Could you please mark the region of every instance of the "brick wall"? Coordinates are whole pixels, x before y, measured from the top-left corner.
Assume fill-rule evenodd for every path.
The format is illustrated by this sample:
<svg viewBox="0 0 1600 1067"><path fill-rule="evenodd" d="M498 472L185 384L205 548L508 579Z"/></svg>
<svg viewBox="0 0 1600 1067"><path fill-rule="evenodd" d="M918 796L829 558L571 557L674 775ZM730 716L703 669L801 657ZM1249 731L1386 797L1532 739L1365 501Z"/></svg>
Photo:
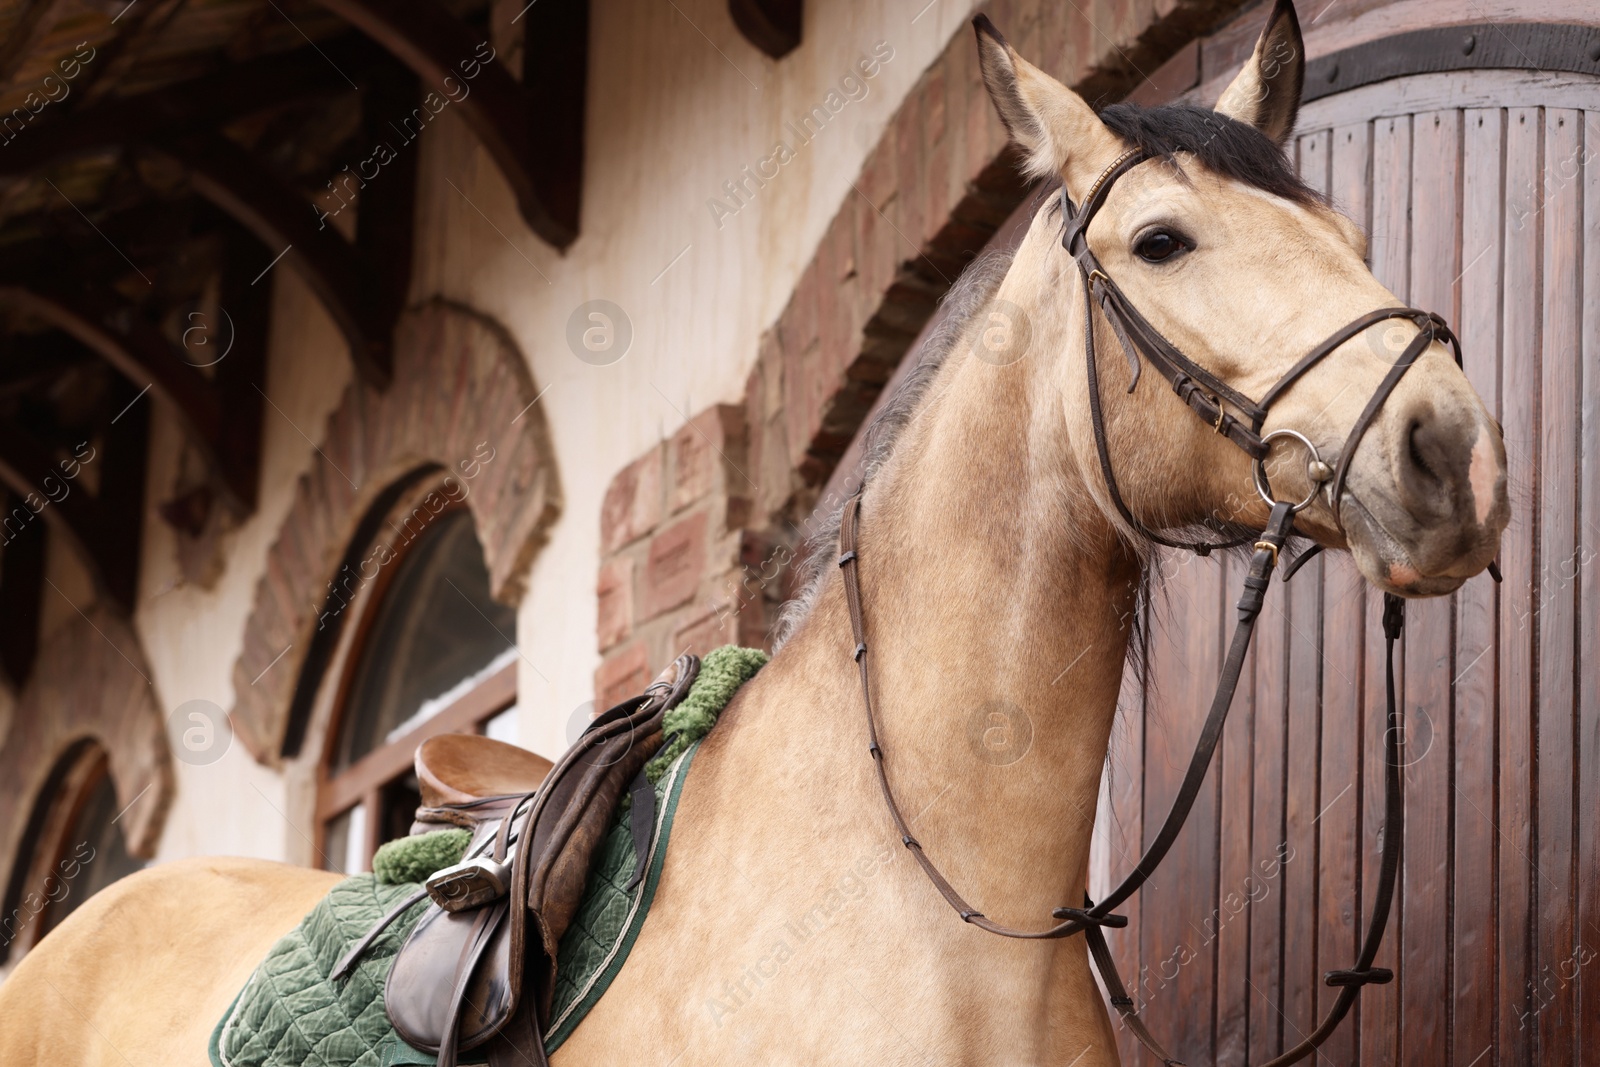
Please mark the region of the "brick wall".
<svg viewBox="0 0 1600 1067"><path fill-rule="evenodd" d="M605 659L596 676L596 704L599 709L642 690L656 671L683 651L703 652L726 643L761 644L765 637L756 612L744 609L751 593L742 587L744 563L756 538L748 531L756 487L749 473L749 438L745 407L727 404L710 407L615 476L603 501L601 528L603 562L597 586L599 643Z"/></svg>
<svg viewBox="0 0 1600 1067"><path fill-rule="evenodd" d="M617 474L607 493L602 520L597 707L638 690L679 650L702 651L728 641L767 647L777 608L786 597L802 532L822 491L889 380L950 285L1025 197L1010 148L982 84L972 34L963 28L919 80L868 157L777 321L763 336L742 405L720 405L695 415L689 425ZM1096 102L1118 99L1166 76L1184 78L1191 41L1246 5L1239 0L1100 0L1085 7L1047 0L998 0L988 12L1019 52ZM704 462L687 454L707 441L720 442Z"/></svg>

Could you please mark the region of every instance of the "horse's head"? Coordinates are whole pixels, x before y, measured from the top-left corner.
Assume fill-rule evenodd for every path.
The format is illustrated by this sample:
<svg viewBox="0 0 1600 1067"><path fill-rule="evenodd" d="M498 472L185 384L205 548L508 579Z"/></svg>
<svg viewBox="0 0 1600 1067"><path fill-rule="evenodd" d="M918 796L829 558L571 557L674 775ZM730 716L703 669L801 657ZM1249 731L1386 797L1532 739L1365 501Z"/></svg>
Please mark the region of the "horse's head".
<svg viewBox="0 0 1600 1067"><path fill-rule="evenodd" d="M1278 499L1312 498L1296 528L1326 546L1350 548L1363 575L1384 590L1414 596L1446 594L1493 561L1508 515L1505 454L1498 428L1442 341L1408 347L1422 327L1412 318L1391 318L1358 330L1275 395L1274 388L1305 357L1348 325L1379 309L1404 305L1370 273L1362 230L1300 182L1281 151L1293 131L1304 71L1304 49L1291 2L1279 0L1252 56L1215 109L1113 107L1098 115L1077 94L1021 59L981 15L977 22L981 66L991 97L1035 177L1059 176L1080 208L1109 175L1114 180L1086 231L1087 247L1126 302L1178 351L1241 398L1270 401L1259 434L1293 429L1310 441L1327 465L1310 469L1304 444L1275 437L1264 470ZM1110 460L1126 507L1145 526L1165 529L1211 520L1260 526L1268 509L1252 486L1252 459L1233 441L1186 411L1158 375L1145 373L1134 393L1123 348L1098 312L1095 352ZM1064 319L1080 266L1059 241L1063 221L1053 203L1040 211L1030 243L1049 225L1054 246L1037 245L1048 265L1029 281L1031 306ZM1047 355L1072 410L1088 411L1089 387L1080 347L1066 346ZM1073 433L1072 450L1110 513L1092 433ZM1355 449L1346 447L1374 397L1381 399ZM1394 384L1384 382L1403 352L1417 360ZM1118 176L1107 174L1132 148L1146 157ZM1226 397L1223 409L1248 427L1250 413Z"/></svg>

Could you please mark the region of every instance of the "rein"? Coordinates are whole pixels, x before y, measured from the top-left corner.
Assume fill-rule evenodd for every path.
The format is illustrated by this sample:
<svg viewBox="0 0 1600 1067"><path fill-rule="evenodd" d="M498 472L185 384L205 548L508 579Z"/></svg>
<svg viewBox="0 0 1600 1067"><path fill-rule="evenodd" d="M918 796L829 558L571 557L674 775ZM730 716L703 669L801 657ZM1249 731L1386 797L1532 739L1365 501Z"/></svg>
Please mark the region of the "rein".
<svg viewBox="0 0 1600 1067"><path fill-rule="evenodd" d="M1086 230L1118 178L1149 157L1134 149L1115 160L1091 186L1080 210L1075 210L1063 187L1061 204L1068 223L1061 243L1078 265L1084 290L1085 342L1090 411L1099 463L1112 503L1130 528L1157 544L1207 553L1253 542L1253 553L1238 604L1236 627L1211 705L1182 784L1160 829L1131 872L1101 902L1053 909L1054 926L1027 931L995 923L967 902L945 878L913 835L890 787L874 706L859 578L858 534L861 492L845 504L839 537L840 565L854 642L871 755L887 809L904 845L938 892L964 922L1001 937L1034 940L1065 938L1081 932L1113 1006L1139 1041L1166 1065L1180 1065L1147 1030L1115 966L1102 929L1127 927L1127 918L1113 912L1148 880L1177 838L1200 791L1222 733L1270 580L1298 513L1324 491L1335 519L1353 454L1376 415L1404 375L1436 339L1449 341L1460 364L1459 342L1440 316L1411 308L1381 308L1359 317L1333 334L1294 365L1258 403L1240 393L1186 356L1134 308L1088 247ZM1161 374L1195 414L1253 458L1253 483L1272 512L1260 533L1196 544L1168 539L1136 520L1119 492L1110 461L1095 355L1093 305L1095 295L1133 371L1130 394L1139 381L1142 357ZM1260 434L1271 405L1317 363L1370 326L1392 319L1410 320L1420 329L1377 387L1349 433L1334 466L1329 467L1306 436L1288 428ZM1367 931L1353 967L1327 972L1323 981L1341 992L1312 1034L1261 1067L1287 1067L1312 1053L1339 1025L1365 985L1391 982L1393 971L1373 966L1391 908L1404 832L1400 774L1403 720L1394 682L1394 649L1403 627L1404 601L1394 594L1384 593L1386 717L1384 822L1381 867ZM1263 466L1274 439L1293 438L1308 451L1311 492L1299 502L1275 500ZM1284 568L1284 581L1320 549L1314 545Z"/></svg>

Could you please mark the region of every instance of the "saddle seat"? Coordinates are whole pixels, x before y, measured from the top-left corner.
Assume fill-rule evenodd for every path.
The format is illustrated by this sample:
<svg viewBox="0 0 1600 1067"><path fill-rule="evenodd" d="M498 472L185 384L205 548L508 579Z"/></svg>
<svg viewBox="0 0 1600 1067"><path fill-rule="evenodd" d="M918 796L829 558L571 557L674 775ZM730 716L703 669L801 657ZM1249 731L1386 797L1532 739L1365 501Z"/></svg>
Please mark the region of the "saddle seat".
<svg viewBox="0 0 1600 1067"><path fill-rule="evenodd" d="M424 808L438 809L501 796L522 795L535 791L553 768L553 762L531 751L483 736L468 734L444 734L425 740L415 753L415 767Z"/></svg>

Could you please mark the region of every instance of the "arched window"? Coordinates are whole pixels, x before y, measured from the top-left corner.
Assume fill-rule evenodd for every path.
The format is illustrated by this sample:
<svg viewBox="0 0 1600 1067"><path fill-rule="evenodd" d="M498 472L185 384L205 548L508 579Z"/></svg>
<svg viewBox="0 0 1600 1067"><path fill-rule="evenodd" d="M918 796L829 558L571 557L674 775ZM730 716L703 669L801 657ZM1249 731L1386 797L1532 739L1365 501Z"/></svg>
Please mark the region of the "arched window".
<svg viewBox="0 0 1600 1067"><path fill-rule="evenodd" d="M323 681L334 704L323 749L318 805L318 862L328 869L351 872L366 869L378 844L407 833L420 798L412 763L415 748L427 737L446 732L481 732L513 742L516 679L515 610L490 597L490 580L470 513L446 481L414 495L379 527L383 532L355 566L346 566L330 587L330 611L353 610L352 633Z"/></svg>
<svg viewBox="0 0 1600 1067"><path fill-rule="evenodd" d="M142 868L143 862L129 854L118 822L122 814L105 749L85 739L61 756L35 803L7 889L4 916L0 920L0 960L34 944L100 889Z"/></svg>

